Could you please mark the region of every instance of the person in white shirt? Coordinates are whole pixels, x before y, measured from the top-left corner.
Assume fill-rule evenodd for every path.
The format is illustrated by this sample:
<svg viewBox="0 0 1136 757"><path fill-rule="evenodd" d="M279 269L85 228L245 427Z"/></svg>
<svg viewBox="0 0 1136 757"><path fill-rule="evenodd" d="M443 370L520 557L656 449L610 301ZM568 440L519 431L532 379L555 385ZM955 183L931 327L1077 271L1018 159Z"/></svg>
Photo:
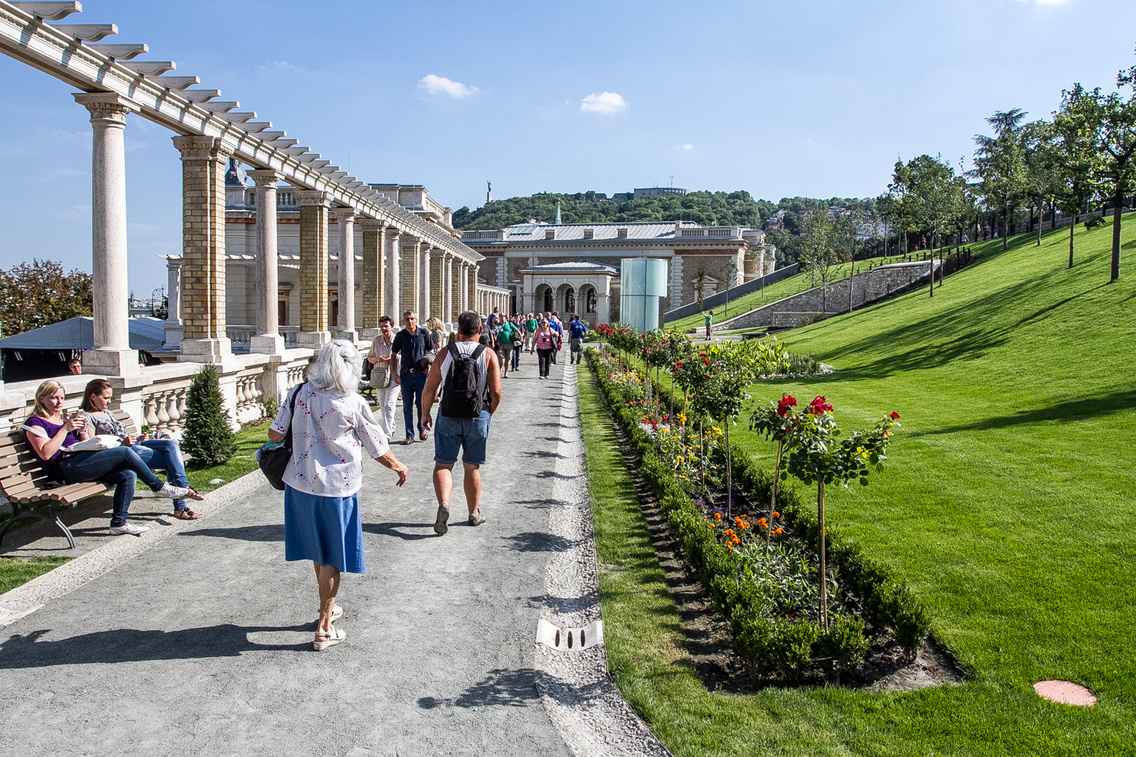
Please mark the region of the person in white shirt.
<svg viewBox="0 0 1136 757"><path fill-rule="evenodd" d="M362 483L362 450L397 474L399 487L407 480L407 467L397 460L388 446L388 438L372 415L366 401L357 394L361 371L356 346L339 339L323 346L316 362L308 370L308 380L291 391L295 394L295 414L290 409L292 394L285 400L267 435L271 442L282 442L292 427L292 454L283 477L285 485L285 559L291 561L312 559L319 587L320 610L313 648L320 652L341 642L347 634L331 625L343 612L336 604L341 572L366 572L358 498Z"/></svg>
<svg viewBox="0 0 1136 757"><path fill-rule="evenodd" d="M393 435L397 402L401 389L394 379L399 370L399 355L392 351L394 332L392 319L385 315L380 318L380 332L373 341L367 359L372 365L370 384L375 391L375 396L378 407L378 419L385 435L389 438Z"/></svg>

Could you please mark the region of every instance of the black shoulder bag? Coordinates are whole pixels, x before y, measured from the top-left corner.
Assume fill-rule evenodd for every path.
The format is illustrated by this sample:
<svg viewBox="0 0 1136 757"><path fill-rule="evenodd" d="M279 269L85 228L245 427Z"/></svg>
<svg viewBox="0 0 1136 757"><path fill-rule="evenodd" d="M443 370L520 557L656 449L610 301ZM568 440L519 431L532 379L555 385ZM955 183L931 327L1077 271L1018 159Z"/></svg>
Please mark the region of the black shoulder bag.
<svg viewBox="0 0 1136 757"><path fill-rule="evenodd" d="M303 382L293 391L289 401L290 417L289 428L282 443L277 446L269 447L270 443L263 446L257 451L257 458L260 469L273 487L278 490L285 490L283 477L292 454L293 439L292 435L296 398L299 392L306 382Z"/></svg>

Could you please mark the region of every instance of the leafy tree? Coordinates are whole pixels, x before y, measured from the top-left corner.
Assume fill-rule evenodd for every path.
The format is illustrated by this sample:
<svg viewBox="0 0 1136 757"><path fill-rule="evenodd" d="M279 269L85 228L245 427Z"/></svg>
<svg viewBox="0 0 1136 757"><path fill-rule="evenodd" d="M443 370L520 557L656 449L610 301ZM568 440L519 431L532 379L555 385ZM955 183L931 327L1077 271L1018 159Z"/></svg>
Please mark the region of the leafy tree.
<svg viewBox="0 0 1136 757"><path fill-rule="evenodd" d="M1021 134L1026 175L1025 181L1029 195L1038 212L1037 246L1041 245L1042 222L1046 203L1052 204L1058 191L1060 180L1057 161L1057 148L1053 125L1047 121L1037 120L1023 125Z"/></svg>
<svg viewBox="0 0 1136 757"><path fill-rule="evenodd" d="M1078 82L1072 89L1063 91L1060 109L1055 113L1052 126L1053 136L1053 158L1058 181L1056 196L1057 206L1065 213L1071 216L1069 242L1069 269L1074 265L1074 234L1077 216L1093 198L1098 190L1094 177L1096 158L1095 137L1100 116L1098 89L1088 93Z"/></svg>
<svg viewBox="0 0 1136 757"><path fill-rule="evenodd" d="M955 223L963 208L962 185L952 168L940 159L925 154L913 159L906 164L897 161L892 187L902 192L907 212L923 228L930 232L932 253L934 249L936 236ZM932 262L930 281L930 294L934 294L934 270Z"/></svg>
<svg viewBox="0 0 1136 757"><path fill-rule="evenodd" d="M223 405L216 368L211 365L204 365L195 376L188 391L186 418L182 447L202 465L211 466L223 464L231 458L235 451L233 432Z"/></svg>
<svg viewBox="0 0 1136 757"><path fill-rule="evenodd" d="M92 276L76 269L64 274L61 262L34 259L32 263L20 263L5 271L0 270L0 327L5 337L80 316L90 316L92 312Z"/></svg>
<svg viewBox="0 0 1136 757"><path fill-rule="evenodd" d="M820 279L822 291L822 312L827 310L827 284L832 274L832 267L839 262L836 227L829 215L827 206L814 204L804 214L803 220L802 249L800 260L802 268L809 271L813 278L813 283Z"/></svg>
<svg viewBox="0 0 1136 757"><path fill-rule="evenodd" d="M1121 71L1117 77L1117 90L1130 89L1127 97L1119 91L1111 93L1098 101L1100 105L1100 118L1097 125L1098 169L1105 190L1111 189L1113 201L1113 238L1110 282L1118 280L1120 273L1121 229L1121 209L1124 198L1133 182L1136 150L1136 65L1127 71Z"/></svg>
<svg viewBox="0 0 1136 757"><path fill-rule="evenodd" d="M1001 214L1003 222L1003 250L1007 249L1011 223L1014 210L1026 191L1026 165L1020 137L1021 122L1027 113L1016 108L1005 112L997 112L986 120L994 129L995 137L976 135L974 139L978 147L975 153L975 173L981 180L981 190L987 206Z"/></svg>

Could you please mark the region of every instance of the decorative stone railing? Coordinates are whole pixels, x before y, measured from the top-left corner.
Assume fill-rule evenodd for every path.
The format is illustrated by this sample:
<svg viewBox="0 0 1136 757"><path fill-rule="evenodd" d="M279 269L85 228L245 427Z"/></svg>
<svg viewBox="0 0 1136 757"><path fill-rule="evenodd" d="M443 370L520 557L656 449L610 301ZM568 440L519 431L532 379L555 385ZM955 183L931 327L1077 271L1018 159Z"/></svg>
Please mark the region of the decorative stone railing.
<svg viewBox="0 0 1136 757"><path fill-rule="evenodd" d="M697 228L682 228L678 230L678 236L683 239L692 238L738 239L742 239L742 231L741 227L701 227Z"/></svg>

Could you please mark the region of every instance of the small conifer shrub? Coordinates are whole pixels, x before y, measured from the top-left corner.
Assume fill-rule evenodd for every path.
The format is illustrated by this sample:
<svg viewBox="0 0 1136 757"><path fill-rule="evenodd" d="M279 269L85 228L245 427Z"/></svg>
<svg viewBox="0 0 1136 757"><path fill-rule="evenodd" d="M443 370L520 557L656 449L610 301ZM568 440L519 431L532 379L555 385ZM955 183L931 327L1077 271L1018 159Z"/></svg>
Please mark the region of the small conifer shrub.
<svg viewBox="0 0 1136 757"><path fill-rule="evenodd" d="M213 466L227 462L235 452L232 428L223 406L223 399L219 388L218 375L214 365L205 365L195 376L188 391L186 420L182 446L195 462L205 466Z"/></svg>

